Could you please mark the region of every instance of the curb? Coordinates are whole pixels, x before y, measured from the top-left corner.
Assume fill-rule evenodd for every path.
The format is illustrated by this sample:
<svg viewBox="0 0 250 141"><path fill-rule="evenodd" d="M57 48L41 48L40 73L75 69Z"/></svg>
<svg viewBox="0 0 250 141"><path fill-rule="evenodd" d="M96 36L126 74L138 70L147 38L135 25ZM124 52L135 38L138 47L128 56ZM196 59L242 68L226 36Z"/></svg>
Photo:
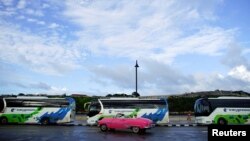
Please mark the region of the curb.
<svg viewBox="0 0 250 141"><path fill-rule="evenodd" d="M159 127L193 127L198 126L200 125L194 124L167 124L165 125L156 125Z"/></svg>
<svg viewBox="0 0 250 141"><path fill-rule="evenodd" d="M164 125L156 125L156 127L193 127L200 126L202 125L194 124L166 124ZM93 126L85 124L66 124L69 126L84 126L95 127L97 126Z"/></svg>
<svg viewBox="0 0 250 141"><path fill-rule="evenodd" d="M57 124L49 125L33 124L15 124L1 125L1 126L16 125L27 125L42 126L85 126L92 127L96 127L98 126L89 125L82 123L84 124L78 123L69 123L65 124ZM204 126L206 125L194 124L166 124L162 125L156 125L156 127L191 127L200 126Z"/></svg>

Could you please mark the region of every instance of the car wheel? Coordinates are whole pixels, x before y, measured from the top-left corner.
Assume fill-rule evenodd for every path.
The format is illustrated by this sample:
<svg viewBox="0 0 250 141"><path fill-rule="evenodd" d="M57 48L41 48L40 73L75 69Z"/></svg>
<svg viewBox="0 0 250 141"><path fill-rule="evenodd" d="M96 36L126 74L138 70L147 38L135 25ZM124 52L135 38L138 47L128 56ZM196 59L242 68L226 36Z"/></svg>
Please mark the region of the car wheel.
<svg viewBox="0 0 250 141"><path fill-rule="evenodd" d="M100 130L104 132L106 132L108 130L107 125L104 124L100 126Z"/></svg>
<svg viewBox="0 0 250 141"><path fill-rule="evenodd" d="M140 128L138 127L132 127L132 129L133 133L137 133L136 134L140 132Z"/></svg>
<svg viewBox="0 0 250 141"><path fill-rule="evenodd" d="M221 118L218 120L218 124L221 125L227 125L227 121L223 118Z"/></svg>
<svg viewBox="0 0 250 141"><path fill-rule="evenodd" d="M8 124L8 119L6 117L2 117L1 119L0 117L0 124L4 125L7 124Z"/></svg>

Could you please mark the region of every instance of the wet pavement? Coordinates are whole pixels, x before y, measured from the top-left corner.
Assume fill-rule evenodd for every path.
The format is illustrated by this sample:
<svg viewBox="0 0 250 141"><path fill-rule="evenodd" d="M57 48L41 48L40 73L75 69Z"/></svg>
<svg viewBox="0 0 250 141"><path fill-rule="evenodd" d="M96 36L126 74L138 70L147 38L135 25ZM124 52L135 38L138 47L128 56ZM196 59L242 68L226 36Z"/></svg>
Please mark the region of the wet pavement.
<svg viewBox="0 0 250 141"><path fill-rule="evenodd" d="M0 140L3 141L54 141L52 140L61 141L102 141L106 140L113 141L156 141L160 140L175 141L207 141L207 127L156 127L147 131L142 135L135 134L130 131L131 130L119 131L105 132L101 132L98 127L78 126L52 126L30 125L5 125L0 127Z"/></svg>
<svg viewBox="0 0 250 141"><path fill-rule="evenodd" d="M195 126L194 122L194 118L192 116L191 120L187 120L187 117L178 115L174 116L170 116L170 123L164 126L159 126L149 130L143 135L138 135L133 133L129 130L122 131L106 132L101 132L98 127L94 126L94 127L85 126L87 117L84 115L77 115L74 123L59 125L41 126L43 125L0 125L0 141L51 141L55 140L66 141L100 141L104 140L115 141L134 141L132 140L139 141L155 141L162 140L173 141L171 140L178 141L207 141L207 127Z"/></svg>
<svg viewBox="0 0 250 141"><path fill-rule="evenodd" d="M170 115L169 117L169 121L168 125L191 125L195 124L195 120L194 116L191 116L189 120L188 121L188 116L184 115ZM83 126L87 124L86 122L87 118L86 115L76 115L76 120L71 124L78 125L83 125Z"/></svg>

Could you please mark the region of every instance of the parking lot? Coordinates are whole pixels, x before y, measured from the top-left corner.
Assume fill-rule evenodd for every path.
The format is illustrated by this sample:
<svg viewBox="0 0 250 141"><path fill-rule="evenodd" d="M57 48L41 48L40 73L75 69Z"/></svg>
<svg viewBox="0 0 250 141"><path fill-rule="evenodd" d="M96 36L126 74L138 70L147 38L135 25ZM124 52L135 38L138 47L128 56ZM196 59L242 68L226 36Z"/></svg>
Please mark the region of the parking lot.
<svg viewBox="0 0 250 141"><path fill-rule="evenodd" d="M96 141L108 140L113 141L125 141L129 140L133 141L133 140L137 141L152 140L162 140L162 139L170 141L172 140L179 141L185 140L200 141L207 141L207 127L194 126L193 120L189 121L186 120L186 116L170 116L170 123L167 125L172 125L172 127L168 126L158 126L154 128L147 130L145 134L135 134L129 130L101 132L99 128L95 126L86 126L86 116L82 115L77 115L76 120L73 124L63 125L50 125L46 126L38 125L0 125L0 140L3 141L7 140L20 141L31 141L35 140L40 141L40 140L44 141L51 140L78 140L83 141L87 140Z"/></svg>
<svg viewBox="0 0 250 141"><path fill-rule="evenodd" d="M170 115L169 118L169 124L166 124L172 126L177 126L175 125L180 126L178 125L183 126L181 125L186 126L192 126L196 125L195 123L194 116L191 116L190 119L192 120L188 120L188 116L186 115ZM87 119L86 115L76 115L76 119L74 123L74 125L81 125L85 126L86 125L86 121Z"/></svg>
<svg viewBox="0 0 250 141"><path fill-rule="evenodd" d="M98 127L80 126L57 126L51 125L53 126L29 125L5 125L0 127L0 140L3 141L49 141L54 140L67 141L71 140L80 141L102 141L106 140L113 141L142 141L147 140L154 141L162 140L162 139L170 141L174 140L175 141L184 141L182 140L191 141L207 141L207 127L156 127L152 129L147 130L145 134L134 134L129 130L121 131L117 131L101 132Z"/></svg>

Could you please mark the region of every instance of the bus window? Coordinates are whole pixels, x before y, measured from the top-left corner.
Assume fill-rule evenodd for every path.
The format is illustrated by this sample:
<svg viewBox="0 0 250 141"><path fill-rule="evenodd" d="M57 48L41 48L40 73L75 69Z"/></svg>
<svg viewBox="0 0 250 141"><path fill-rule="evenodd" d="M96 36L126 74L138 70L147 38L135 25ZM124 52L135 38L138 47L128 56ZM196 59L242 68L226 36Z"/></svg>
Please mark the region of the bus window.
<svg viewBox="0 0 250 141"><path fill-rule="evenodd" d="M197 100L194 107L195 115L196 116L205 116L209 115L210 111L209 102L208 101L204 99L199 99L201 100Z"/></svg>
<svg viewBox="0 0 250 141"><path fill-rule="evenodd" d="M3 112L4 106L4 102L2 98L0 98L0 112Z"/></svg>
<svg viewBox="0 0 250 141"><path fill-rule="evenodd" d="M100 104L101 103L98 102L90 104L89 109L87 116L92 117L96 115L100 112L101 108Z"/></svg>

